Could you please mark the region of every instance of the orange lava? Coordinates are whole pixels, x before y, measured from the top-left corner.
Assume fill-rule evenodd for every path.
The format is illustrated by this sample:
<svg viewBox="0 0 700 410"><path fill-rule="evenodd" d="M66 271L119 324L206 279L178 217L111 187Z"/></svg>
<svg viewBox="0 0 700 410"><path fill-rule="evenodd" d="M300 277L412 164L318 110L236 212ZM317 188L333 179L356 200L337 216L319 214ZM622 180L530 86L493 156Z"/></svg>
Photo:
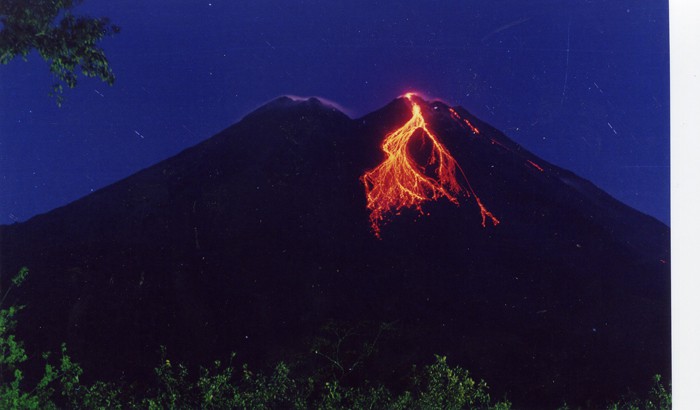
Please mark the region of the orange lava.
<svg viewBox="0 0 700 410"><path fill-rule="evenodd" d="M509 152L513 153L522 157L522 154L517 153L512 150L501 143L493 139L491 139L491 143L492 145L496 145L504 149ZM530 166L536 169L541 172L544 172L544 169L538 164L531 160L527 159L525 159L526 163Z"/></svg>
<svg viewBox="0 0 700 410"><path fill-rule="evenodd" d="M465 124L474 134L479 135L480 131L475 127L466 119L462 118L454 109L450 107L449 110L452 117L458 121Z"/></svg>
<svg viewBox="0 0 700 410"><path fill-rule="evenodd" d="M528 163L535 168L541 172L544 172L544 169L536 163L530 160L527 160Z"/></svg>
<svg viewBox="0 0 700 410"><path fill-rule="evenodd" d="M413 94L407 92L404 96L412 106L412 117L402 126L385 137L381 147L387 157L380 165L364 174L361 179L365 187L371 225L376 236L380 238L380 224L388 214L394 213L399 214L403 208L414 209L423 214L422 205L425 201L434 200L444 197L459 206L457 196L461 194L467 196L474 195L482 217L482 226L486 227L486 219L489 218L494 226L501 222L487 210L476 195L459 165L435 134L429 129L419 104L413 100ZM420 165L409 151L409 143L414 136L421 138L424 145L427 139L431 145L426 166ZM468 189L463 188L458 181L456 172L458 168ZM429 169L433 170L430 176L425 172Z"/></svg>

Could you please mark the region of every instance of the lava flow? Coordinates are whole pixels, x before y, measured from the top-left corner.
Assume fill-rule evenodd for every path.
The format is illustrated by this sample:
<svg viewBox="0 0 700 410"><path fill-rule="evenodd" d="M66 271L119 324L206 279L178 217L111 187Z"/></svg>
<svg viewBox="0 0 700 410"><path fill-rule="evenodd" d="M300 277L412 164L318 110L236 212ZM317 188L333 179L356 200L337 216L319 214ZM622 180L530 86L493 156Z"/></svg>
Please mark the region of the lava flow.
<svg viewBox="0 0 700 410"><path fill-rule="evenodd" d="M479 135L480 131L475 127L466 119L461 117L454 109L450 107L449 110L452 117L454 119L460 122L460 123L464 123L474 134Z"/></svg>
<svg viewBox="0 0 700 410"><path fill-rule="evenodd" d="M412 107L412 116L403 126L387 135L381 145L386 157L380 165L364 174L361 179L364 184L367 198L367 207L370 211L370 222L376 236L380 237L380 224L389 213L399 214L403 208L415 209L422 214L422 206L423 202L444 197L459 206L457 198L460 193L468 197L473 195L480 209L482 220L482 226L486 227L486 219L489 218L494 226L501 222L487 210L472 188L462 169L436 135L431 132L421 111L420 105L415 101L412 92L404 95ZM409 143L415 135L428 140L431 146L426 166L419 165L409 149ZM459 183L456 172L458 168L468 189L463 188ZM429 169L434 170L431 177L425 172ZM479 132L468 123L476 135Z"/></svg>

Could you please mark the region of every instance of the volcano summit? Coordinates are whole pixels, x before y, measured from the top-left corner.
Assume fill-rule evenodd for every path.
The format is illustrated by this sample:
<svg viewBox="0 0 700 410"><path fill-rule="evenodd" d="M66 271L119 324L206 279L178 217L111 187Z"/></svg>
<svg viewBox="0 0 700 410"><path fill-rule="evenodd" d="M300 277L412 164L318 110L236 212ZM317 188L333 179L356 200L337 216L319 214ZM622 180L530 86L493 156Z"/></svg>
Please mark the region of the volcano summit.
<svg viewBox="0 0 700 410"><path fill-rule="evenodd" d="M312 336L329 321L394 323L395 338L385 342L380 361L367 361L368 370L382 380L400 380L410 363L427 363L438 353L489 382L493 397L506 396L520 408L590 403L615 398L629 389L644 392L653 373L670 378L670 234L668 226L617 201L591 183L532 154L462 108L408 94L361 118L353 119L316 99L298 100L282 97L256 110L236 124L190 149L70 204L23 223L1 226L3 286L22 265L30 266L31 279L14 295L25 308L18 329L31 351L53 350L65 340L77 361L95 378L135 380L147 377L158 362L160 344L174 357L201 364L234 351L253 365L264 365L289 356L307 354Z"/></svg>

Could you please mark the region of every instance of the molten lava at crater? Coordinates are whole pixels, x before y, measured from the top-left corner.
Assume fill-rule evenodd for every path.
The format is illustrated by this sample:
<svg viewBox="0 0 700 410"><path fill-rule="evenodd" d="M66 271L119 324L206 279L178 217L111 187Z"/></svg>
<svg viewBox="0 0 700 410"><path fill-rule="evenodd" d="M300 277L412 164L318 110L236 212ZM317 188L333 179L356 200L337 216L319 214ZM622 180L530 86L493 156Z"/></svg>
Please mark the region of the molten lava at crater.
<svg viewBox="0 0 700 410"><path fill-rule="evenodd" d="M380 225L390 214L399 214L404 208L414 209L423 214L422 205L427 201L434 201L443 197L459 206L458 196L473 197L480 210L483 228L489 219L494 227L500 222L483 204L475 192L461 167L429 126L422 112L418 97L412 93L407 93L403 97L411 106L412 116L405 124L388 134L383 141L382 148L385 154L385 160L375 168L366 172L361 178L364 185L367 199L367 207L370 211L370 222L376 237L380 237ZM449 108L451 118L473 134L478 135L480 131L467 120L462 118L454 109ZM460 184L460 178L464 185Z"/></svg>

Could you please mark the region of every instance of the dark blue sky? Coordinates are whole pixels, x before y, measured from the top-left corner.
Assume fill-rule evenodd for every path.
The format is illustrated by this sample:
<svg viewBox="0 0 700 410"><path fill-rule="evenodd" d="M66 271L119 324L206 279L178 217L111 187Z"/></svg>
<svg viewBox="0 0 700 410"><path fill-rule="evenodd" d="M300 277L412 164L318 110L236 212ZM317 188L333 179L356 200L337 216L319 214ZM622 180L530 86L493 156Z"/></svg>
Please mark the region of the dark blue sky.
<svg viewBox="0 0 700 410"><path fill-rule="evenodd" d="M355 118L377 109L405 91L416 90L463 107L495 126L532 152L589 180L631 206L669 224L669 110L668 3L659 0L403 1L265 1L87 0L77 11L110 18L123 29L119 35L102 41L118 80L112 88L94 79L79 78L78 88L66 91L62 109L48 95L53 81L46 64L36 55L0 67L0 224L20 221L68 203L189 147L230 125L262 103L282 94L324 97L345 106Z"/></svg>

